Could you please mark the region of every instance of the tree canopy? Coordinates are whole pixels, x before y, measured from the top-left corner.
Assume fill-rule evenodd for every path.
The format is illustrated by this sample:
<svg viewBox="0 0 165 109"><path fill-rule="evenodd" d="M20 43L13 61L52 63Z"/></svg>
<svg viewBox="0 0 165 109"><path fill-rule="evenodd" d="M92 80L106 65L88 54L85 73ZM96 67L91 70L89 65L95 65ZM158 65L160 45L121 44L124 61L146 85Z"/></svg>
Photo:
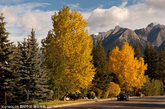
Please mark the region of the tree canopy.
<svg viewBox="0 0 165 109"><path fill-rule="evenodd" d="M58 61L58 58L54 58L60 56L62 57L61 58L65 63L63 71L59 72L59 73L63 72L66 80L68 81L69 87L68 92L72 92L79 91L80 88L86 88L91 82L95 73L93 64L91 63L92 59L91 52L92 54L92 46L93 48L91 36L89 35L87 30L85 29L87 25L87 21L83 19L82 15L80 14L76 11L70 11L69 7L64 7L64 8L57 13L56 13L52 16L53 26L53 34L51 38L49 38L50 42L47 38L43 43L48 42L46 45L51 45L49 46L42 47L44 48L46 58L49 65L51 65L49 62L56 61ZM56 66L52 66L52 68L55 67ZM55 76L57 75L56 73Z"/></svg>
<svg viewBox="0 0 165 109"><path fill-rule="evenodd" d="M144 62L143 58L140 57L139 59L135 58L134 55L135 54L133 49L129 44L128 42L124 42L122 46L122 48L120 51L118 46L112 50L112 51L109 55L108 67L110 71L114 73L117 77L121 88L123 88L128 91L128 90L132 90L133 87L140 88L144 85L145 80L144 73L147 68L147 64L144 64Z"/></svg>

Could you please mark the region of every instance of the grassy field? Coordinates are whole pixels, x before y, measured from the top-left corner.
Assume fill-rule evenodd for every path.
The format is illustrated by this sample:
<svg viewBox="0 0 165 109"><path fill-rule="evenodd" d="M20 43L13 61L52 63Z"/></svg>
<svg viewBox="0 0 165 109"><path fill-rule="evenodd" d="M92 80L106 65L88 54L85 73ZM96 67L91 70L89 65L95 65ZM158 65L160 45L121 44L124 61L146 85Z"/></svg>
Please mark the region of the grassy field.
<svg viewBox="0 0 165 109"><path fill-rule="evenodd" d="M92 101L96 101L93 99L78 99L78 100L64 101L56 100L47 102L39 103L41 105L57 105L62 104L75 103L81 102Z"/></svg>

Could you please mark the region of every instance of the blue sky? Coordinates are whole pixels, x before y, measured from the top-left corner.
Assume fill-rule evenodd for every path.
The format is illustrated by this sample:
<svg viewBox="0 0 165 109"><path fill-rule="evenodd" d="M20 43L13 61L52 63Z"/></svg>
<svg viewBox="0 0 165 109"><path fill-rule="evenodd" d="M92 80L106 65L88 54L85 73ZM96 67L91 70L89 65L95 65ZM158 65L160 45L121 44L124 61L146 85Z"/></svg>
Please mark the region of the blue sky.
<svg viewBox="0 0 165 109"><path fill-rule="evenodd" d="M104 8L105 9L109 8L113 6L118 6L123 2L127 1L128 2L127 6L134 4L135 4L140 0L2 0L1 3L1 5L17 5L29 3L47 3L50 5L43 7L38 7L35 9L46 10L44 11L51 10L59 10L64 6L76 5L78 4L80 8L77 10L81 11L83 10L84 11L90 9L94 9L100 7Z"/></svg>
<svg viewBox="0 0 165 109"><path fill-rule="evenodd" d="M77 10L82 14L84 18L88 20L88 24L87 29L88 29L90 34L107 31L113 28L117 25L133 29L146 27L149 23L153 22L156 23L165 24L165 0L0 0L0 12L3 12L7 23L6 27L10 34L9 39L15 42L19 41L26 37L30 32L33 27L35 30L39 43L41 39L45 38L48 31L48 30L52 29L51 15L55 14L54 13L54 12L58 12L64 6L69 6L71 10L72 9L76 9Z"/></svg>

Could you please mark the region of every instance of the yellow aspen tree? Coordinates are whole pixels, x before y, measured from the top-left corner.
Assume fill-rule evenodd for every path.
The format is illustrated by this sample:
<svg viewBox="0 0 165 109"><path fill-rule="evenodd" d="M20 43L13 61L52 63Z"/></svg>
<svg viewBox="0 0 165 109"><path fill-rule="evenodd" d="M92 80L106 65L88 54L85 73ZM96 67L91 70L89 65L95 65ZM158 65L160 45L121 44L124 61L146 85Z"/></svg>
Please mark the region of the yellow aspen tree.
<svg viewBox="0 0 165 109"><path fill-rule="evenodd" d="M57 12L52 16L53 26L54 37L52 38L51 45L51 50L57 50L52 52L54 52L53 54L55 58L58 51L63 56L65 64L64 74L66 74L65 79L69 81L67 85L70 87L70 90L66 90L69 92L74 92L79 91L80 88L86 88L91 82L95 73L94 71L95 71L93 64L91 63L92 59L91 53L92 53L93 44L91 36L89 35L87 29L86 31L87 22L88 21L84 20L82 15L77 12L79 11L70 11L69 7L64 7L64 8L57 13ZM47 56L52 56L50 55L49 55Z"/></svg>
<svg viewBox="0 0 165 109"><path fill-rule="evenodd" d="M144 85L145 81L144 73L147 68L147 66L144 62L143 58L141 56L138 60L135 56L134 58L134 49L130 46L128 42L124 42L122 46L122 48L120 51L118 46L112 50L112 51L109 55L108 67L110 71L114 73L117 77L121 88L123 88L127 91L132 90L133 87L137 88L137 89L142 87Z"/></svg>

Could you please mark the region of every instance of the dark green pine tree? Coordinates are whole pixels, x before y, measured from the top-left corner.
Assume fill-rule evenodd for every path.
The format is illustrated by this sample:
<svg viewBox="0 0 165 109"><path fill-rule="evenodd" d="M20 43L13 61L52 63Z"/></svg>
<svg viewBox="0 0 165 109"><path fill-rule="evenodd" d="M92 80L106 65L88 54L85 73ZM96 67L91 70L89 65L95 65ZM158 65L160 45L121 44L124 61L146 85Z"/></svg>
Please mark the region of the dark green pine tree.
<svg viewBox="0 0 165 109"><path fill-rule="evenodd" d="M15 81L14 79L15 85L13 92L14 92L13 97L13 103L18 104L33 104L38 102L43 101L50 99L51 99L51 92L47 84L48 79L47 77L47 73L45 73L41 65L41 54L38 46L37 41L35 37L35 33L33 29L32 30L31 35L27 38L29 39L24 39L24 41L18 44L17 50L15 54L16 54L13 60L13 71L15 75Z"/></svg>
<svg viewBox="0 0 165 109"><path fill-rule="evenodd" d="M20 63L19 63L20 65L18 69L18 73L20 73L21 77L20 81L18 83L22 88L21 95L22 93L21 99L22 99L21 103L25 103L30 100L30 94L32 93L31 90L31 86L32 88L31 83L31 77L30 73L31 75L30 68L31 70L30 66L31 68L30 64L31 64L29 59L30 57L30 55L28 47L28 43L26 39L24 39L24 41L20 43L20 50L21 54Z"/></svg>
<svg viewBox="0 0 165 109"><path fill-rule="evenodd" d="M147 45L144 52L144 60L146 64L147 62L148 67L147 65L147 69L145 73L145 74L149 76L149 78L154 79L159 79L158 70L158 53L156 49L154 48L156 47L151 46L153 47L150 47Z"/></svg>
<svg viewBox="0 0 165 109"><path fill-rule="evenodd" d="M21 103L23 100L23 96L25 93L23 89L24 89L24 87L22 83L22 80L24 76L23 77L24 71L21 70L26 67L24 67L24 63L22 62L24 62L22 58L24 57L22 56L27 56L22 54L24 54L22 50L23 46L22 47L21 43L18 42L18 46L13 48L14 50L12 62L12 69L14 77L12 81L13 81L14 85L13 83L13 91L12 89L13 94L12 99L12 103L16 105L17 104Z"/></svg>
<svg viewBox="0 0 165 109"><path fill-rule="evenodd" d="M35 33L33 29L32 29L30 37L28 39L28 44L29 52L30 58L29 56L30 68L30 82L31 86L30 91L31 95L30 97L30 101L37 102L46 100L51 98L51 96L49 88L47 84L48 79L47 76L46 72L44 72L43 68L41 66L42 62L41 64L41 55L38 45L37 41L35 37Z"/></svg>
<svg viewBox="0 0 165 109"><path fill-rule="evenodd" d="M144 52L144 58L145 64L149 63L150 61L150 49L149 45L146 45Z"/></svg>
<svg viewBox="0 0 165 109"><path fill-rule="evenodd" d="M165 86L165 47L160 51L159 58L159 75L160 81L161 79L164 84Z"/></svg>
<svg viewBox="0 0 165 109"><path fill-rule="evenodd" d="M135 57L140 58L142 56L140 48L138 43L136 43L135 48Z"/></svg>
<svg viewBox="0 0 165 109"><path fill-rule="evenodd" d="M93 63L96 69L96 73L94 77L93 82L95 88L103 91L106 91L106 87L107 89L110 81L111 81L110 74L108 70L106 58L104 51L104 49L102 45L102 41L100 40L97 45L97 46L93 48Z"/></svg>
<svg viewBox="0 0 165 109"><path fill-rule="evenodd" d="M9 95L11 92L12 87L11 86L11 81L12 83L11 79L13 78L12 74L11 67L10 68L11 62L10 55L12 54L11 49L11 44L8 39L8 34L10 34L6 31L5 26L6 22L4 22L4 18L2 13L0 16L0 104L5 104L5 95ZM8 100L7 98L6 100Z"/></svg>

